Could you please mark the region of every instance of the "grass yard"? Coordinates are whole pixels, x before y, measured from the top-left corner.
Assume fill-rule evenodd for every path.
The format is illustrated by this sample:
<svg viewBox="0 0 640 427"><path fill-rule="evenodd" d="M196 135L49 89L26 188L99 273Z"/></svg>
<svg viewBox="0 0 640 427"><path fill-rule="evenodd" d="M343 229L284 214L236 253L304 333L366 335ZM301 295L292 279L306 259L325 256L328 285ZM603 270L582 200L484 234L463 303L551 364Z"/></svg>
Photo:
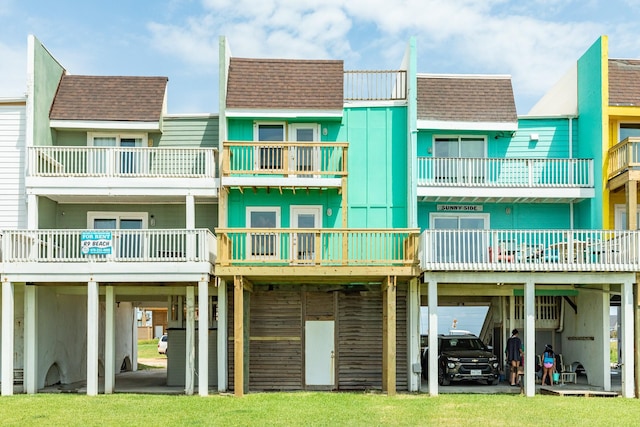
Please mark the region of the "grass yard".
<svg viewBox="0 0 640 427"><path fill-rule="evenodd" d="M205 398L195 396L130 395L122 394L92 397L81 395L56 394L19 395L0 398L0 424L20 426L45 425L107 426L173 425L266 426L457 426L477 425L500 426L538 426L547 424L555 426L636 426L640 417L640 399L539 396L528 398L517 395L441 395L433 398L426 395L404 394L393 397L379 394L359 393L261 393L249 394L242 398L216 394Z"/></svg>
<svg viewBox="0 0 640 427"><path fill-rule="evenodd" d="M165 358L165 356L158 353L158 346L157 348L158 340L156 339L149 340L138 340L138 358L148 359L155 358Z"/></svg>

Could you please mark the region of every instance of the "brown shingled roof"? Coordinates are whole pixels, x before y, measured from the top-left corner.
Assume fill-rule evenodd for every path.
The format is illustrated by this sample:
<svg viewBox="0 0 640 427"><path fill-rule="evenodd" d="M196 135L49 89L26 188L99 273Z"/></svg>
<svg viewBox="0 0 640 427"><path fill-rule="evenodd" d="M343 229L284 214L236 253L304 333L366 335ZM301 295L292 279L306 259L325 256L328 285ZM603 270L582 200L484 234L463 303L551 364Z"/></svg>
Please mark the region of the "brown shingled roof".
<svg viewBox="0 0 640 427"><path fill-rule="evenodd" d="M287 109L302 110L306 109L325 110L341 110L343 106L343 61L337 60L300 60L231 58L229 69L226 104L227 108L248 109Z"/></svg>
<svg viewBox="0 0 640 427"><path fill-rule="evenodd" d="M478 77L472 76L419 76L417 86L417 115L419 120L443 121L482 122L497 122L502 123L517 122L517 116L512 86L510 78L499 76Z"/></svg>
<svg viewBox="0 0 640 427"><path fill-rule="evenodd" d="M609 105L614 106L640 106L640 60L610 59L608 63L609 77Z"/></svg>
<svg viewBox="0 0 640 427"><path fill-rule="evenodd" d="M50 111L50 120L84 120L107 121L159 121L162 114L166 87L168 79L163 77L63 75Z"/></svg>

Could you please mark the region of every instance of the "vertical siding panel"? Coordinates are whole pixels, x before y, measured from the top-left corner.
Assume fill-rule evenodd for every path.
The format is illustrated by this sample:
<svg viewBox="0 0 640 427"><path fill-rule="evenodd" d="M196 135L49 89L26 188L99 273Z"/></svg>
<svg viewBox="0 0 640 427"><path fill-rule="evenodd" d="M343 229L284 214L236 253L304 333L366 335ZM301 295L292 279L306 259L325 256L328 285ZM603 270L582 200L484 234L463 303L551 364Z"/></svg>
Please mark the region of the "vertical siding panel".
<svg viewBox="0 0 640 427"><path fill-rule="evenodd" d="M26 213L25 184L24 179L26 167L25 160L26 122L25 105L0 105L0 201L0 229L9 229L26 228Z"/></svg>

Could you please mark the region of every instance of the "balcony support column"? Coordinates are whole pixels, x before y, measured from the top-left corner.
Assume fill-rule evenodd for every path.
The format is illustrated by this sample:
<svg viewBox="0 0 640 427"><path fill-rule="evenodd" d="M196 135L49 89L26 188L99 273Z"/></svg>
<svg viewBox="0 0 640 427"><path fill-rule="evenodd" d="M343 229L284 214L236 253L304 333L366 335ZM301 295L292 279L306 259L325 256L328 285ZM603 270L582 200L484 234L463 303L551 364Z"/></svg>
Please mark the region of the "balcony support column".
<svg viewBox="0 0 640 427"><path fill-rule="evenodd" d="M428 285L428 347L431 349L438 349L438 300L437 281L433 280L429 280ZM428 391L431 396L438 396L438 369L437 362L438 356L437 351L428 351Z"/></svg>
<svg viewBox="0 0 640 427"><path fill-rule="evenodd" d="M218 284L217 295L218 293L218 302L217 347L218 391L221 392L226 392L228 387L227 378L227 357L228 353L227 328L228 303L227 286L227 281L217 278Z"/></svg>
<svg viewBox="0 0 640 427"><path fill-rule="evenodd" d="M15 323L14 314L14 284L6 280L2 282L2 341L1 356L2 366L0 379L2 384L1 391L2 396L6 396L13 395L14 372L13 371L14 367L13 363L14 357L14 327Z"/></svg>
<svg viewBox="0 0 640 427"><path fill-rule="evenodd" d="M535 396L535 334L535 283L530 279L524 283L524 315L525 313L524 334L525 359L524 366L524 389L526 397L531 397Z"/></svg>
<svg viewBox="0 0 640 427"><path fill-rule="evenodd" d="M634 321L633 310L634 306L633 293L633 281L627 280L622 284L621 293L622 341L621 339L622 347L622 397L631 398L635 396L634 383Z"/></svg>
<svg viewBox="0 0 640 427"><path fill-rule="evenodd" d="M105 293L105 352L104 357L105 361L104 394L113 394L115 387L115 297L114 286L106 286Z"/></svg>
<svg viewBox="0 0 640 427"><path fill-rule="evenodd" d="M407 299L407 316L408 334L407 351L409 363L408 364L408 391L412 392L416 392L420 390L421 375L413 366L420 366L421 362L421 356L420 351L421 347L420 340L420 292L418 278L414 278L409 281L409 285Z"/></svg>
<svg viewBox="0 0 640 427"><path fill-rule="evenodd" d="M27 283L25 286L24 303L24 347L25 351L24 360L24 389L27 394L35 394L37 391L37 379L38 375L37 362L37 285Z"/></svg>
<svg viewBox="0 0 640 427"><path fill-rule="evenodd" d="M38 229L38 199L37 195L31 194L27 194L27 229L32 230Z"/></svg>
<svg viewBox="0 0 640 427"><path fill-rule="evenodd" d="M387 276L382 283L383 309L383 349L382 384L382 391L391 396L396 394L396 276Z"/></svg>
<svg viewBox="0 0 640 427"><path fill-rule="evenodd" d="M245 290L251 292L253 288L250 282L241 276L234 276L234 375L234 395L242 398L248 385L248 377L245 376L245 372L248 372L248 358L245 358L245 354L248 349L248 340L245 339L249 334L249 320L250 316L249 311L249 296L245 298Z"/></svg>
<svg viewBox="0 0 640 427"><path fill-rule="evenodd" d="M98 393L99 371L98 367L99 361L99 284L95 281L90 281L87 285L87 372L86 387L88 396L96 396Z"/></svg>
<svg viewBox="0 0 640 427"><path fill-rule="evenodd" d="M185 374L185 395L193 395L194 391L195 369L195 297L195 290L194 286L190 285L186 287L186 329L185 333L186 337L186 350L185 361L186 365Z"/></svg>
<svg viewBox="0 0 640 427"><path fill-rule="evenodd" d="M208 350L209 310L209 282L203 280L198 283L198 310L199 312L198 321L198 387L199 395L204 397L208 396L208 374L208 369L209 357Z"/></svg>
<svg viewBox="0 0 640 427"><path fill-rule="evenodd" d="M195 199L193 195L187 195L185 200L186 210L186 219L185 217L186 230L195 230ZM187 237L186 241L187 247L187 258L190 260L197 256L201 256L196 249L196 239L194 234L187 232Z"/></svg>
<svg viewBox="0 0 640 427"><path fill-rule="evenodd" d="M627 224L627 230L638 230L637 217L637 192L638 182L634 180L626 181L625 188L626 196Z"/></svg>

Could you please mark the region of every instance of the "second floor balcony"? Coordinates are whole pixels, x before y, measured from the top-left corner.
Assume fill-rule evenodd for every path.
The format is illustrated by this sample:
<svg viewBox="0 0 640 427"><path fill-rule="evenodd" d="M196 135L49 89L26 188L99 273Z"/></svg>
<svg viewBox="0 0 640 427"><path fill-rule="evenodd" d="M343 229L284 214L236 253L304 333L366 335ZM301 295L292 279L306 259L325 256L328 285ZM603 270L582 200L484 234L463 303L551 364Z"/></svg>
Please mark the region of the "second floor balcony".
<svg viewBox="0 0 640 427"><path fill-rule="evenodd" d="M269 275L277 272L279 276L297 275L336 276L410 275L416 275L419 229L316 229L232 228L230 229L215 229L218 240L218 253L216 272L221 275L238 274Z"/></svg>
<svg viewBox="0 0 640 427"><path fill-rule="evenodd" d="M593 161L589 159L546 159L500 158L421 157L417 158L418 194L419 199L425 201L437 201L442 199L463 201L469 199L469 187L473 188L473 199L489 201L496 200L525 202L544 199L548 202L562 203L581 200L594 197L594 170Z"/></svg>
<svg viewBox="0 0 640 427"><path fill-rule="evenodd" d="M609 185L610 189L614 190L624 185L627 181L631 180L640 181L640 137L630 137L625 139L609 149L608 173Z"/></svg>
<svg viewBox="0 0 640 427"><path fill-rule="evenodd" d="M344 184L343 180L347 175L347 156L348 142L324 142L228 141L223 143L222 164L222 186L245 186L264 187L277 186L296 187L332 187L341 188Z"/></svg>
<svg viewBox="0 0 640 427"><path fill-rule="evenodd" d="M421 268L426 271L524 271L535 272L558 271L591 272L632 272L640 270L640 231L604 230L424 230L420 240L420 258Z"/></svg>
<svg viewBox="0 0 640 427"><path fill-rule="evenodd" d="M207 229L136 229L90 230L60 229L40 229L38 230L7 230L0 232L0 261L4 273L25 276L40 274L53 280L56 275L97 274L121 275L124 282L137 274L164 274L168 276L212 273L216 257L217 246L215 236Z"/></svg>
<svg viewBox="0 0 640 427"><path fill-rule="evenodd" d="M197 195L210 196L217 196L217 150L213 148L164 148L142 147L46 146L48 147L28 147L28 168L26 186L36 194L54 194L58 191L65 195L74 190L80 194L101 194L108 188L112 195L126 195L142 192L147 195L159 190L163 195L180 194L190 191Z"/></svg>

